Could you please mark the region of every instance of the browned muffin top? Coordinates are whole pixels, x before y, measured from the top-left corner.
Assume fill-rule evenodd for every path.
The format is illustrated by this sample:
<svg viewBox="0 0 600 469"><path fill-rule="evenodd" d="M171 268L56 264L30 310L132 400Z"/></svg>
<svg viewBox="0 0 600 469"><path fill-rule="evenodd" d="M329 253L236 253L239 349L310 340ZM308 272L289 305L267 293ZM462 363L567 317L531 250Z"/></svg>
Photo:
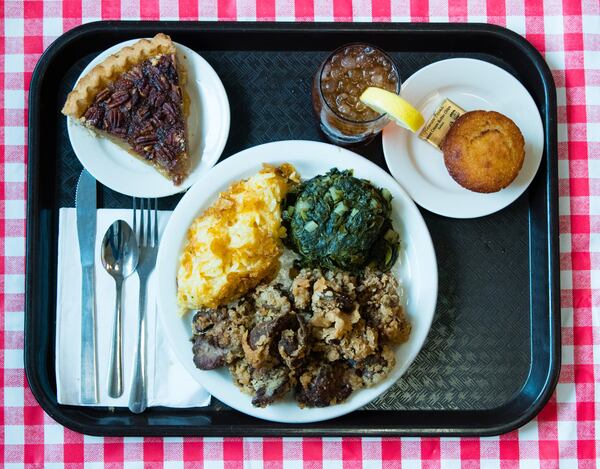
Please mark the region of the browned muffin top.
<svg viewBox="0 0 600 469"><path fill-rule="evenodd" d="M524 139L518 127L512 120L500 113L492 111L482 111L478 110L466 113L458 118L447 134L441 146L444 156L444 161L449 173L458 184L472 191L483 193L496 192L506 187L515 179L523 164L525 154L524 145Z"/></svg>

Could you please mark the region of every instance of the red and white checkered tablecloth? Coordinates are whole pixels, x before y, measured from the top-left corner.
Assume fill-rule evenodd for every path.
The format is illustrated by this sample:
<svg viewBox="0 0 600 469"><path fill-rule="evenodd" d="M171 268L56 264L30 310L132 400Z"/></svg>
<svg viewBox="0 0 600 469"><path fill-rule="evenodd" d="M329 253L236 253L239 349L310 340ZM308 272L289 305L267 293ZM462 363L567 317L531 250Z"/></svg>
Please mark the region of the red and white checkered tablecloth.
<svg viewBox="0 0 600 469"><path fill-rule="evenodd" d="M236 0L203 0L199 3L182 0L156 0L118 1L111 0L41 1L0 1L2 32L0 39L0 163L0 379L1 459L7 468L16 465L48 466L114 463L118 466L147 463L175 467L204 465L208 467L397 467L399 462L411 467L504 467L554 466L595 468L600 455L600 273L600 8L598 0L428 0ZM62 427L44 413L30 392L23 370L24 315L27 98L33 69L44 49L58 36L81 23L103 19L258 20L309 21L383 21L488 22L505 26L524 36L543 53L552 70L557 87L558 105L560 240L562 323L562 370L557 390L538 418L517 431L493 438L362 438L285 439L275 438L104 438L83 436Z"/></svg>

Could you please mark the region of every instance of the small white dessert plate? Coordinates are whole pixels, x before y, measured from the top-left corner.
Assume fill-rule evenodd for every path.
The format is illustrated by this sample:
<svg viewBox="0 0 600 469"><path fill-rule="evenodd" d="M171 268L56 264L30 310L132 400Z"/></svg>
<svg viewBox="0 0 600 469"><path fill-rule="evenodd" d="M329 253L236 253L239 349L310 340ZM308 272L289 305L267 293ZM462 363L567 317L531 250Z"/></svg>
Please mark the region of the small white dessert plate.
<svg viewBox="0 0 600 469"><path fill-rule="evenodd" d="M541 118L535 102L523 85L514 77L503 69L484 61L461 58L439 61L423 68L412 75L402 84L401 96L412 103L423 115L427 121L444 99L448 98L467 111L476 110L494 110L511 118L520 129L525 139L525 158L523 166L516 179L506 188L496 193L484 194L469 191L454 181L446 169L441 152L414 134L394 124L388 125L383 132L383 148L386 161L391 173L417 204L432 212L452 218L476 218L499 211L517 199L526 189L534 178L542 158L544 143L544 134Z"/></svg>
<svg viewBox="0 0 600 469"><path fill-rule="evenodd" d="M178 61L184 65L187 73L186 90L190 99L190 105L188 121L188 150L192 160L192 169L189 175L179 187L161 175L149 165L139 160L117 145L105 138L95 135L88 129L71 119L67 118L68 133L74 152L84 167L102 184L117 192L136 197L162 197L172 195L186 190L204 174L216 164L225 146L228 137L230 125L230 109L228 100L223 84L214 70L201 56L187 47L176 43ZM138 38L115 45L98 55L83 71L78 81L96 65L125 46L135 43Z"/></svg>

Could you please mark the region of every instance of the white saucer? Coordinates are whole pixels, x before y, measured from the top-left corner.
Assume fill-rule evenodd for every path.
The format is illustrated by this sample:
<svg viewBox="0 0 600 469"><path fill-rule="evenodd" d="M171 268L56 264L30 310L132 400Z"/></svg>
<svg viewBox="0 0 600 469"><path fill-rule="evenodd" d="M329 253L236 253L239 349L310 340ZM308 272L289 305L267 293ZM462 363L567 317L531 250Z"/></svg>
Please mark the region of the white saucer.
<svg viewBox="0 0 600 469"><path fill-rule="evenodd" d="M225 146L228 137L230 124L230 111L228 99L222 83L215 71L201 56L187 47L176 43L178 60L183 63L187 73L186 90L190 98L190 107L188 121L188 135L189 153L192 159L192 169L190 174L181 185L176 186L147 164L137 159L120 147L105 138L93 135L91 131L67 117L68 134L74 151L81 163L99 182L113 190L130 196L141 197L162 197L172 195L186 190L204 174L216 164ZM96 65L115 52L137 41L133 39L116 45L106 50L93 60L83 71L78 81Z"/></svg>
<svg viewBox="0 0 600 469"><path fill-rule="evenodd" d="M408 78L402 85L401 95L418 109L427 121L444 99L448 98L467 111L474 110L494 110L508 116L520 128L525 140L525 159L523 167L517 177L507 188L493 194L481 194L464 189L451 178L444 164L442 153L419 137L394 124L388 125L383 132L383 148L386 161L391 173L409 194L416 203L429 211L452 218L474 218L490 214L500 210L516 200L527 188L535 176L541 161L544 144L544 136L541 118L535 102L522 84L508 72L485 61L461 58L439 61L421 69Z"/></svg>

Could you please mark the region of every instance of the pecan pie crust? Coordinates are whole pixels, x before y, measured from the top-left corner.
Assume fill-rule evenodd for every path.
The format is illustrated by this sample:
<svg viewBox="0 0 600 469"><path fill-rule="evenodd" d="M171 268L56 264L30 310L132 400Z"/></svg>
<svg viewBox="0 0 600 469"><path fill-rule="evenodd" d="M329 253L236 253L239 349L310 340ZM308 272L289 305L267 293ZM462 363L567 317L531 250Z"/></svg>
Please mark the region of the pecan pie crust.
<svg viewBox="0 0 600 469"><path fill-rule="evenodd" d="M111 55L82 78L68 96L62 111L66 115L78 121L93 131L98 132L129 151L132 155L153 166L176 185L180 184L190 171L190 160L187 150L187 138L186 125L188 105L184 91L185 73L178 65L175 46L168 35L159 34L150 40L143 39Z"/></svg>

